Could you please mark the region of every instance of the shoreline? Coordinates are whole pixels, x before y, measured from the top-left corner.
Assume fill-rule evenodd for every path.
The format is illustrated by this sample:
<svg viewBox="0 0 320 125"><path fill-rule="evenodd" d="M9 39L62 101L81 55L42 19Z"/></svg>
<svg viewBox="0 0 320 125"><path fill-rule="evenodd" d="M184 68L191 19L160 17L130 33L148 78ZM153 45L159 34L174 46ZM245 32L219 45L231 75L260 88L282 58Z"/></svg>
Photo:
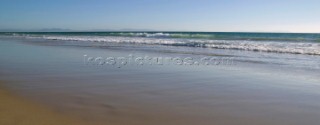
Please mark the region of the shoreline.
<svg viewBox="0 0 320 125"><path fill-rule="evenodd" d="M13 93L7 88L3 86L3 82L0 82L0 99L1 97L0 104L0 124L3 125L85 125L81 120L68 116L58 113L54 111L49 108L33 102L29 100L23 98Z"/></svg>
<svg viewBox="0 0 320 125"><path fill-rule="evenodd" d="M311 74L296 72L289 72L288 67L280 67L265 65L253 65L253 63L247 63L248 67L240 65L232 67L202 66L177 66L173 65L155 66L130 66L121 68L113 67L100 67L83 64L83 55L97 56L118 57L126 56L131 53L138 55L161 56L166 57L168 53L141 51L145 48L127 49L102 49L64 46L59 44L55 46L37 44L32 41L4 40L0 39L2 60L0 74L0 78L7 91L1 91L0 98L6 103L1 103L1 113L7 117L0 116L0 124L11 125L16 121L22 122L18 125L50 125L79 125L80 121L92 124L103 125L107 124L116 125L193 125L197 124L206 125L218 124L225 125L246 125L250 124L261 125L271 124L276 125L288 124L293 125L309 124L313 125L318 123L320 104L318 100L320 96L318 83L319 78L315 77L318 73ZM173 57L185 55L177 54L172 54ZM52 43L44 40L42 43ZM4 117L7 121L1 121ZM313 79L306 79L312 76Z"/></svg>

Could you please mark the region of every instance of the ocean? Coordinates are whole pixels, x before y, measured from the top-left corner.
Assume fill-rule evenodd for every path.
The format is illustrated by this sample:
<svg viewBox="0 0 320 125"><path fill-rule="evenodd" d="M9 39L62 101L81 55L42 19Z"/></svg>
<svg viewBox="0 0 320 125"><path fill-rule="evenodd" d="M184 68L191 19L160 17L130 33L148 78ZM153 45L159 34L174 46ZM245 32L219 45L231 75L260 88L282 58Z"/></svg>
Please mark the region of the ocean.
<svg viewBox="0 0 320 125"><path fill-rule="evenodd" d="M320 55L320 34L294 33L240 33L232 32L228 33L224 32L33 32L24 32L22 33L1 33L0 35L5 35L18 37L35 38L40 38L48 40L58 40L81 41L99 42L116 43L146 44L160 45L177 46L200 47L222 49L234 49L252 51L274 52L281 53L303 54L314 55Z"/></svg>
<svg viewBox="0 0 320 125"><path fill-rule="evenodd" d="M310 33L252 33L230 32L12 32L8 33L0 33L0 37L6 37L42 41L41 43L54 44L63 42L63 45L76 46L93 46L103 48L117 48L137 50L160 51L175 53L188 53L192 55L200 55L205 56L216 55L234 57L237 62L249 65L263 64L274 65L284 67L287 69L295 69L295 68L314 71L320 69L320 34Z"/></svg>

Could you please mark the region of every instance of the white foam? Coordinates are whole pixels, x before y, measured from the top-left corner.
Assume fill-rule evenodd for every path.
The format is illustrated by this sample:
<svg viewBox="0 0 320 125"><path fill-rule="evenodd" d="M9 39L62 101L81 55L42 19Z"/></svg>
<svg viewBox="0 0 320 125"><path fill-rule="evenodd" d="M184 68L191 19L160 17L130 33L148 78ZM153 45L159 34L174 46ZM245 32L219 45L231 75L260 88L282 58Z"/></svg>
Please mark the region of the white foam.
<svg viewBox="0 0 320 125"><path fill-rule="evenodd" d="M157 38L133 37L126 37L104 36L42 36L38 38L41 38L51 40L79 41L98 42L120 43L143 44L163 45L186 46L201 47L205 47L221 49L235 49L251 51L273 52L280 53L305 54L314 55L320 55L320 43L302 42L288 42L266 41L259 41L237 40L214 40L192 39L179 39ZM159 33L158 34L156 33L152 35L167 35ZM34 36L31 37L34 38Z"/></svg>

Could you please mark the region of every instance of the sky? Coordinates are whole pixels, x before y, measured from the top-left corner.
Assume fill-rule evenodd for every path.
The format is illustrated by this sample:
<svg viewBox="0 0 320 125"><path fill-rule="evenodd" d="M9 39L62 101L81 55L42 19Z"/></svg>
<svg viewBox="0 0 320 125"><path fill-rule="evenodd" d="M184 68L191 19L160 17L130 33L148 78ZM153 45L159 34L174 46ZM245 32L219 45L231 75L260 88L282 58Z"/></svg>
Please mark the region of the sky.
<svg viewBox="0 0 320 125"><path fill-rule="evenodd" d="M142 30L165 31L186 31L233 32L307 32L320 33L320 0L0 0L0 30L23 30L58 29L69 29L77 31L124 30Z"/></svg>

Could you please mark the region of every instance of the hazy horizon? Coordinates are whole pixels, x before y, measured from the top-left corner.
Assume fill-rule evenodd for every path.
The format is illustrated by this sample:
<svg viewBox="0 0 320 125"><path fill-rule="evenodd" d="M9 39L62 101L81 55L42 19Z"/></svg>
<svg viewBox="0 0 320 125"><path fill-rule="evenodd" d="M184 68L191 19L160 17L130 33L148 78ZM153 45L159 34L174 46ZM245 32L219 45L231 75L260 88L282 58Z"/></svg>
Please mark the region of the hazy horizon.
<svg viewBox="0 0 320 125"><path fill-rule="evenodd" d="M161 30L143 29L132 29L128 28L120 29L102 29L76 30L71 29L53 28L46 28L42 29L27 29L29 30L21 29L0 29L0 32L4 32L2 33L9 32L214 32L222 32L229 33L227 32L234 33L294 33L319 34L320 32L298 32L280 31L199 31L179 30Z"/></svg>

